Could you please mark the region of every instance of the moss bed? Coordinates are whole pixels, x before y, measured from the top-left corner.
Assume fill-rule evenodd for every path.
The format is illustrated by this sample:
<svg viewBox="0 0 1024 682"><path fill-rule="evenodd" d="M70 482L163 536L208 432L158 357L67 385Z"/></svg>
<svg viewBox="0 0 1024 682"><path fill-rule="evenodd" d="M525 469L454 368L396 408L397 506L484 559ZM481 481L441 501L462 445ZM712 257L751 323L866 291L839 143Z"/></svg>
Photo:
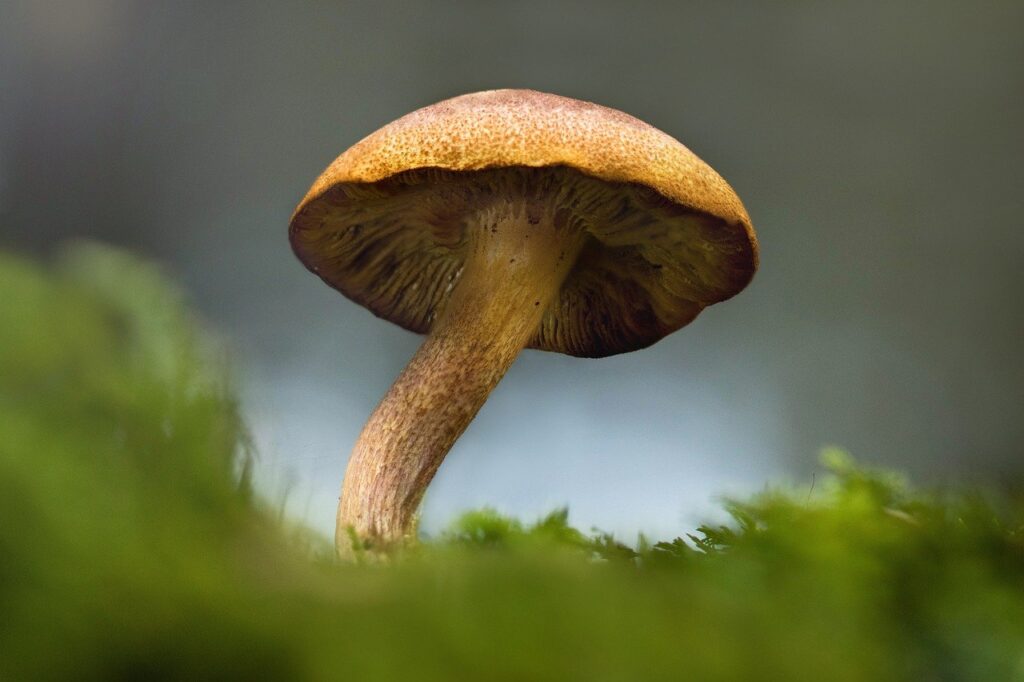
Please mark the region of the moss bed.
<svg viewBox="0 0 1024 682"><path fill-rule="evenodd" d="M609 535L572 529L564 509L527 524L484 510L467 513L440 536L408 548L388 563L337 564L327 540L285 521L250 489L251 450L224 365L170 283L152 265L96 245L78 245L47 267L0 253L0 680L144 679L419 680L1024 680L1024 497L1017 488L918 491L894 474L865 469L837 450L826 452L815 490L778 488L749 499L726 501L731 523L696 529L689 537L626 544Z"/></svg>

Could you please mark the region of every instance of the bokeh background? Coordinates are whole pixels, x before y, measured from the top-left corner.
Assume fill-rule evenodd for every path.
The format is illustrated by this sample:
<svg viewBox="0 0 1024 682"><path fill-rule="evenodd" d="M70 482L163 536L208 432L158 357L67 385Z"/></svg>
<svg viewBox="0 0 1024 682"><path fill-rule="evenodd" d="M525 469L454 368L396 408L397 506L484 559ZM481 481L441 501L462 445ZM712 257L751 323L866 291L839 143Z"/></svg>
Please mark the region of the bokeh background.
<svg viewBox="0 0 1024 682"><path fill-rule="evenodd" d="M867 462L903 469L920 481L1003 481L1024 474L1019 445L1024 437L1024 228L1024 40L1024 2L928 2L887 3L341 2L245 3L6 0L0 8L0 246L45 258L68 239L93 238L152 257L182 284L192 304L231 345L248 420L259 450L258 483L294 516L329 534L346 456L368 414L418 345L418 337L375 318L302 269L285 240L289 214L314 178L335 156L375 128L413 109L464 92L499 87L530 87L605 104L634 114L683 141L725 176L745 201L762 241L762 268L749 289L650 349L597 361L525 351L443 465L424 503L423 526L429 533L464 508L487 505L528 518L567 504L576 526L671 537L710 513L716 493L756 490L769 481L809 481L821 445L837 443Z"/></svg>

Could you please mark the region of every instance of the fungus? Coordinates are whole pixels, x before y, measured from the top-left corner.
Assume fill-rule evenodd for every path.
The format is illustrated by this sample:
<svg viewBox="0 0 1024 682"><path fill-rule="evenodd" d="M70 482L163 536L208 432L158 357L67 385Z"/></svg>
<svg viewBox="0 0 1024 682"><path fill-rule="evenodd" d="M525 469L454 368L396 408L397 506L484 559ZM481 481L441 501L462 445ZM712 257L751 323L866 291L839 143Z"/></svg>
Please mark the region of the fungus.
<svg viewBox="0 0 1024 682"><path fill-rule="evenodd" d="M367 422L348 461L337 516L336 544L340 554L349 554L352 536L384 548L414 533L416 509L443 459L520 352L527 347L586 357L601 357L644 348L692 321L704 307L732 297L747 285L757 268L758 248L750 220L739 198L719 175L674 138L626 114L584 101L526 90L497 90L459 96L415 111L376 131L343 153L319 177L292 216L289 233L293 252L322 280L374 314L427 337Z"/></svg>

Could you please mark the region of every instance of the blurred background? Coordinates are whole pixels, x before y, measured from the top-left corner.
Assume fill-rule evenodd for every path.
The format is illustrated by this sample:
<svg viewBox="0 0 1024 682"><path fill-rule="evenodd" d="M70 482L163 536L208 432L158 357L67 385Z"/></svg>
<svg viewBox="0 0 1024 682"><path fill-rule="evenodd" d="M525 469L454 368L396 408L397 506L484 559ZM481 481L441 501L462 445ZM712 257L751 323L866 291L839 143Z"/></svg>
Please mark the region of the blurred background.
<svg viewBox="0 0 1024 682"><path fill-rule="evenodd" d="M248 422L258 444L258 485L296 517L329 534L346 457L366 417L419 344L419 338L373 316L322 284L292 257L285 234L290 213L316 176L340 152L376 128L416 108L464 92L500 87L528 87L597 102L632 114L677 137L726 177L745 201L762 243L762 268L749 289L648 350L606 359L588 360L525 351L447 459L427 495L422 526L430 533L462 509L487 505L528 518L568 504L573 524L629 535L642 531L669 538L710 514L716 494L749 492L770 482L809 481L822 445L839 444L866 462L903 469L920 481L1003 481L1024 474L1019 445L1024 435L1024 302L1024 170L1024 2L799 3L427 2L154 3L113 0L9 1L0 4L0 247L45 258L70 238L98 239L152 257L183 285L191 304L231 345Z"/></svg>

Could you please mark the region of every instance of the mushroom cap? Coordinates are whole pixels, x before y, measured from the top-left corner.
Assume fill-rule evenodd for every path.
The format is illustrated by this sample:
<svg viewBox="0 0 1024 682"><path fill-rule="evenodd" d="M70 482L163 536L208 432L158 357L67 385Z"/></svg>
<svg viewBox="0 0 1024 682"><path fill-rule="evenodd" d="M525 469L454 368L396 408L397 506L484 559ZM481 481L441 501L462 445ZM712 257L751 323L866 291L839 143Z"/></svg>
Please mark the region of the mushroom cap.
<svg viewBox="0 0 1024 682"><path fill-rule="evenodd" d="M585 247L544 316L529 347L595 358L646 347L691 321L706 306L732 297L749 283L758 265L758 243L748 216L736 193L715 171L674 138L625 113L588 102L527 90L496 90L463 95L414 111L369 135L343 153L317 179L292 216L289 233L293 250L302 262L328 284L377 315L414 332L426 333L463 269L467 231L477 227L474 217L497 201L531 200L546 204L557 222L579 226L590 234Z"/></svg>

